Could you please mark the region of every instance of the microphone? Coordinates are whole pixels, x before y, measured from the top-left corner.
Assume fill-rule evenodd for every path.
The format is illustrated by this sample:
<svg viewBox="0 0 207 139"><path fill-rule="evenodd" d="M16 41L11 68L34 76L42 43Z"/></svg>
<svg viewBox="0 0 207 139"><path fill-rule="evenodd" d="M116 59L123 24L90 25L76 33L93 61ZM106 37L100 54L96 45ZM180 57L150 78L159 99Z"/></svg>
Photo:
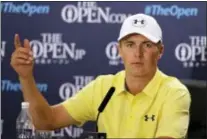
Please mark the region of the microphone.
<svg viewBox="0 0 207 139"><path fill-rule="evenodd" d="M108 102L113 94L115 90L115 87L111 87L107 93L105 97L100 105L98 109L99 112L103 112L103 111L105 108Z"/></svg>
<svg viewBox="0 0 207 139"><path fill-rule="evenodd" d="M111 97L115 91L115 87L111 87L108 91L106 95L100 105L98 109L98 114L96 120L96 131L94 132L84 132L82 135L81 139L84 139L82 138L87 139L106 139L107 137L106 133L102 132L98 132L98 124L97 126L99 116L102 111L103 113L103 111L108 103Z"/></svg>
<svg viewBox="0 0 207 139"><path fill-rule="evenodd" d="M103 111L108 103L111 97L115 91L115 87L111 87L108 91L105 97L100 105L98 109L98 115L96 121L96 132L98 132L98 124L97 126L99 116L102 111L103 113Z"/></svg>

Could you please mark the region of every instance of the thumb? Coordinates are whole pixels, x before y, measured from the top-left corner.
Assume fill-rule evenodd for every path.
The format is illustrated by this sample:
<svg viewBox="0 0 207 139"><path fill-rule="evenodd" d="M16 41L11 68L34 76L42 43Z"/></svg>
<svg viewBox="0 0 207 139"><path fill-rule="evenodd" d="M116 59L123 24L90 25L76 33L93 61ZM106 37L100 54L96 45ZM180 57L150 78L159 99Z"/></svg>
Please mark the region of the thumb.
<svg viewBox="0 0 207 139"><path fill-rule="evenodd" d="M28 39L24 39L24 46L25 48L29 48L31 51L30 43L29 45L29 40Z"/></svg>
<svg viewBox="0 0 207 139"><path fill-rule="evenodd" d="M22 46L21 43L20 38L18 34L15 34L14 39L14 45L16 49Z"/></svg>

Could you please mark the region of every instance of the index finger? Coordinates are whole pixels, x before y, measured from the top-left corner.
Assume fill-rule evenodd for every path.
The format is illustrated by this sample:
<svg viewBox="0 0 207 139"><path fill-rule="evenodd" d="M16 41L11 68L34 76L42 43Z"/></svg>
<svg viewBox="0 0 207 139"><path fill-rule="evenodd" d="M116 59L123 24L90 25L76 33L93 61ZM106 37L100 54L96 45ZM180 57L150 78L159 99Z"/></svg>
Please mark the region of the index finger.
<svg viewBox="0 0 207 139"><path fill-rule="evenodd" d="M18 34L15 34L14 40L14 44L16 49L22 46L20 40L20 38Z"/></svg>

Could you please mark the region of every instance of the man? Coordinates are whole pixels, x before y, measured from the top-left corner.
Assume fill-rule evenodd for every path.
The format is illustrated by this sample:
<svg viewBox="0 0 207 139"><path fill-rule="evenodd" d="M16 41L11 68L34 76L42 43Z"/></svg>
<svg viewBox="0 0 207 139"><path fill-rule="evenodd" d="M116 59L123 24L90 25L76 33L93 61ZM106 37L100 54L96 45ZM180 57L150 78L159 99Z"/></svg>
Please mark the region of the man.
<svg viewBox="0 0 207 139"><path fill-rule="evenodd" d="M24 99L30 103L30 110L34 125L39 129L45 129L50 130L59 128L74 124L77 125L81 125L90 120L95 121L98 113L98 108L100 104L110 87L114 86L116 90L115 91L104 111L100 116L98 122L98 127L100 132L106 132L108 138L182 138L186 136L189 122L189 109L191 101L190 95L186 87L175 78L166 75L158 69L157 64L163 53L164 47L162 43L162 32L160 27L156 20L150 16L142 14L137 14L127 18L122 25L118 40L119 44L118 49L120 55L124 62L125 70L119 72L115 75L105 75L99 76L80 91L73 97L55 106L50 106L38 90L32 73L33 67L33 59L32 52L27 39L24 40L24 48L20 43L19 36L15 34L15 45L16 49L12 55L11 64L14 69L18 74L22 88Z"/></svg>

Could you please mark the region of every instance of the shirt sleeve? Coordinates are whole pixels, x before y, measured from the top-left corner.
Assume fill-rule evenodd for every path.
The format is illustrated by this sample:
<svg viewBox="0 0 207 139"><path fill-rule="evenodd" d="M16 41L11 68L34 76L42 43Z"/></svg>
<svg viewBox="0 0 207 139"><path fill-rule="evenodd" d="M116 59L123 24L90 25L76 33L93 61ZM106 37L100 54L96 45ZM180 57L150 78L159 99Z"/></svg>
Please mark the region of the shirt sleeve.
<svg viewBox="0 0 207 139"><path fill-rule="evenodd" d="M87 121L94 120L95 114L93 100L94 94L94 90L95 80L91 82L78 92L77 94L70 98L64 101L62 104L70 115L73 116L71 117L80 123L80 124L76 126L81 126Z"/></svg>
<svg viewBox="0 0 207 139"><path fill-rule="evenodd" d="M186 90L179 90L181 91L177 91L170 94L172 95L166 101L163 106L158 127L155 138L164 136L166 137L181 138L185 138L188 130L189 122L189 110L191 102L191 100L190 93Z"/></svg>

